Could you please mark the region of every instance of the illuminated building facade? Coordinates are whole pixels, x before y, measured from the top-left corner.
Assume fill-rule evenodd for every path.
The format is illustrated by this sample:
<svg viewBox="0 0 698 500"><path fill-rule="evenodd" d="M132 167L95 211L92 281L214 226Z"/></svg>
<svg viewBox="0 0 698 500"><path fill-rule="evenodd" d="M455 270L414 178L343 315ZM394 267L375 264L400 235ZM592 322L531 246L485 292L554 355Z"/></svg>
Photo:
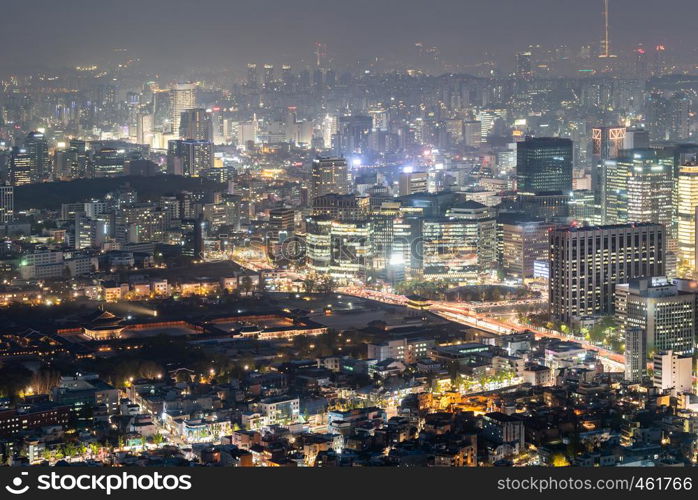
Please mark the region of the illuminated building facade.
<svg viewBox="0 0 698 500"><path fill-rule="evenodd" d="M616 313L621 327L625 333L632 329L641 329L646 337L645 343L647 352L671 350L681 354L691 354L694 350L696 323L696 295L691 293L680 293L675 285L665 277L655 277L630 280L627 284L616 285Z"/></svg>
<svg viewBox="0 0 698 500"><path fill-rule="evenodd" d="M517 186L519 193L530 194L536 194L548 192L557 192L568 193L572 192L573 145L571 140L562 138L529 138L524 141L517 143L517 166L516 170Z"/></svg>
<svg viewBox="0 0 698 500"><path fill-rule="evenodd" d="M343 195L348 194L350 190L348 169L346 160L342 158L319 157L313 160L311 174L311 196L314 198L328 194L336 194Z"/></svg>
<svg viewBox="0 0 698 500"><path fill-rule="evenodd" d="M612 313L613 309L615 284L625 283L634 278L662 276L665 271L666 231L663 225L646 223L588 227L565 227L550 231L550 274L549 287L551 316L567 324L582 318Z"/></svg>
<svg viewBox="0 0 698 500"><path fill-rule="evenodd" d="M180 138L180 125L182 113L187 110L192 109L196 107L196 85L193 83L178 83L170 90L171 102L171 114L172 132L175 137Z"/></svg>
<svg viewBox="0 0 698 500"><path fill-rule="evenodd" d="M680 167L678 175L677 188L677 221L678 255L679 262L678 271L680 277L692 277L696 272L696 211L698 207L698 165L690 164Z"/></svg>

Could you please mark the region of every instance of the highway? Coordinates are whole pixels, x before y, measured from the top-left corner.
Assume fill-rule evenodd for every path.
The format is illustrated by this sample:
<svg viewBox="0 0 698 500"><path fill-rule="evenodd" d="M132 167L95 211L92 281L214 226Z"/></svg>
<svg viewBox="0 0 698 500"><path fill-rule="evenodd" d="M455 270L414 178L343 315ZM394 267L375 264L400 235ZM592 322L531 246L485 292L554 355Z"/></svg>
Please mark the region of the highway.
<svg viewBox="0 0 698 500"><path fill-rule="evenodd" d="M579 343L583 348L597 352L600 358L614 371L624 371L624 356L616 352L604 348L583 340L550 330L523 325L508 321L497 320L471 310L467 304L441 301L430 301L429 311L445 319L496 334L501 335L528 331L533 333L538 338L546 337ZM380 302L397 305L406 305L408 301L405 296L365 289L357 287L346 287L337 292Z"/></svg>

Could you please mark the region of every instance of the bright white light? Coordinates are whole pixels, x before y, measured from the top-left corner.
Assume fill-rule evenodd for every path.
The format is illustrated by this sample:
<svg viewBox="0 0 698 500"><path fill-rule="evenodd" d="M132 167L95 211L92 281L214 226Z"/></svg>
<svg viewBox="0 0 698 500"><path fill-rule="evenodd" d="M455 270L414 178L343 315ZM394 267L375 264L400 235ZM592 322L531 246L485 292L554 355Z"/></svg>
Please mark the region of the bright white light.
<svg viewBox="0 0 698 500"><path fill-rule="evenodd" d="M392 254L390 258L389 263L391 266L396 266L403 265L404 263L404 256L400 253L394 253L396 254Z"/></svg>

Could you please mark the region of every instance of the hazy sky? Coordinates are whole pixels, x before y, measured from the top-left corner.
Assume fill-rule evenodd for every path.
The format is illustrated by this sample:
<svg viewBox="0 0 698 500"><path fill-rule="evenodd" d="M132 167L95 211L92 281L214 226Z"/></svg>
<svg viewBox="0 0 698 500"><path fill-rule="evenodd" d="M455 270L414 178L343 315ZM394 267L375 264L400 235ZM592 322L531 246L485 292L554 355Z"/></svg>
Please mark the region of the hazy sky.
<svg viewBox="0 0 698 500"><path fill-rule="evenodd" d="M601 36L601 0L230 0L1 0L0 5L0 64L5 68L27 64L72 65L99 62L115 48L126 48L130 54L160 67L187 64L225 63L235 66L252 61L273 63L311 61L314 41L326 42L330 54L342 61L375 56L406 57L416 40L439 46L444 60L472 62L480 61L484 50L507 57L530 43L566 43L572 47L597 41ZM698 17L698 0L611 0L612 44L628 46L642 40L652 44L661 41L687 55L698 46L695 36L695 21Z"/></svg>

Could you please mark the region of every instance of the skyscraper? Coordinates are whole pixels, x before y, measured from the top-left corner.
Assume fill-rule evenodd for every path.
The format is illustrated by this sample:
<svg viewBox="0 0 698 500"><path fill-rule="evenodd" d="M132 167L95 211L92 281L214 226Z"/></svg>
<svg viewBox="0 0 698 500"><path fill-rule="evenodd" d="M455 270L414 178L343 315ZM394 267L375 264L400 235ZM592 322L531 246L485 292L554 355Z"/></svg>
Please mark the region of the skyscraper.
<svg viewBox="0 0 698 500"><path fill-rule="evenodd" d="M399 196L405 196L422 192L428 192L428 173L425 172L404 171L400 173L399 180Z"/></svg>
<svg viewBox="0 0 698 500"><path fill-rule="evenodd" d="M678 274L682 277L693 277L696 270L696 211L698 207L698 164L690 164L681 166L678 173L677 188L677 226L678 248Z"/></svg>
<svg viewBox="0 0 698 500"><path fill-rule="evenodd" d="M464 277L466 269L484 271L495 269L497 261L497 252L496 219L491 208L474 201L468 201L456 207L450 209L445 217L424 218L422 225L423 270L426 275L454 278Z"/></svg>
<svg viewBox="0 0 698 500"><path fill-rule="evenodd" d="M688 139L690 132L690 98L683 92L676 92L671 94L656 90L649 94L646 105L647 111L647 124L650 138L657 141L670 140L678 141Z"/></svg>
<svg viewBox="0 0 698 500"><path fill-rule="evenodd" d="M482 140L482 123L479 121L465 121L463 125L463 138L465 146L475 148L479 148L481 144Z"/></svg>
<svg viewBox="0 0 698 500"><path fill-rule="evenodd" d="M649 137L649 133L643 129L634 128L632 129L627 129L623 141L623 145L622 149L649 149L650 145Z"/></svg>
<svg viewBox="0 0 698 500"><path fill-rule="evenodd" d="M51 170L50 166L48 150L48 142L42 132L30 132L24 142L24 148L31 159L30 174L32 182L41 182L49 179Z"/></svg>
<svg viewBox="0 0 698 500"><path fill-rule="evenodd" d="M564 138L537 138L527 137L526 140L517 144L517 188L519 193L530 194L538 194L548 192L559 192L568 193L572 191L573 149L572 141Z"/></svg>
<svg viewBox="0 0 698 500"><path fill-rule="evenodd" d="M192 83L177 83L171 90L171 114L172 132L175 137L180 137L180 124L182 112L196 107L196 84Z"/></svg>
<svg viewBox="0 0 698 500"><path fill-rule="evenodd" d="M604 224L619 224L629 222L655 222L665 224L669 235L673 234L672 228L673 216L673 162L671 158L665 157L653 149L620 150L617 158L604 161L604 176L602 198L602 213Z"/></svg>
<svg viewBox="0 0 698 500"><path fill-rule="evenodd" d="M594 127L592 130L592 153L595 159L603 161L613 159L617 157L619 153L624 147L624 141L626 134L626 128L621 126L615 126L611 127Z"/></svg>
<svg viewBox="0 0 698 500"><path fill-rule="evenodd" d="M337 194L348 194L350 191L347 164L346 160L342 158L319 157L313 160L311 175L311 197L317 197L332 193Z"/></svg>
<svg viewBox="0 0 698 500"><path fill-rule="evenodd" d="M152 140L153 132L153 118L154 118L152 113L139 113L136 119L136 139L139 144L151 144Z"/></svg>
<svg viewBox="0 0 698 500"><path fill-rule="evenodd" d="M265 64L264 69L263 84L265 89L270 89L274 82L274 66L270 64Z"/></svg>
<svg viewBox="0 0 698 500"><path fill-rule="evenodd" d="M625 348L625 379L631 382L641 382L647 375L647 336L643 328L631 327L624 330Z"/></svg>
<svg viewBox="0 0 698 500"><path fill-rule="evenodd" d="M547 260L549 249L549 231L553 226L540 219L520 214L501 214L498 218L498 233L500 260L501 268L507 277L522 280L533 278L534 274L534 262L538 260Z"/></svg>
<svg viewBox="0 0 698 500"><path fill-rule="evenodd" d="M613 310L615 284L625 283L634 278L660 276L665 274L666 230L661 224L638 223L630 224L589 227L566 227L553 230L550 234L549 280L550 312L553 317L568 324L585 317L608 314Z"/></svg>
<svg viewBox="0 0 698 500"><path fill-rule="evenodd" d="M32 183L32 159L25 148L14 147L12 150L10 162L10 181L13 186L19 186Z"/></svg>
<svg viewBox="0 0 698 500"><path fill-rule="evenodd" d="M516 55L516 68L515 72L517 77L526 80L532 78L532 73L531 52L521 52Z"/></svg>
<svg viewBox="0 0 698 500"><path fill-rule="evenodd" d="M284 232L288 234L292 233L294 229L295 215L295 211L291 208L275 208L270 210L269 220L269 224L271 235L271 237L278 239L280 233Z"/></svg>
<svg viewBox="0 0 698 500"><path fill-rule="evenodd" d="M94 154L92 164L94 177L113 177L121 175L124 175L124 165L126 160L126 156L122 150L118 150L114 148L102 148Z"/></svg>
<svg viewBox="0 0 698 500"><path fill-rule="evenodd" d="M625 127L619 126L614 126L610 127L594 127L592 130L592 188L595 192L597 196L597 201L600 206L603 214L604 208L604 202L603 195L606 191L606 183L609 176L608 169L615 165L611 162L617 158L621 150L624 146L626 131Z"/></svg>
<svg viewBox="0 0 698 500"><path fill-rule="evenodd" d="M249 63L247 67L247 78L246 83L247 87L252 89L257 88L259 80L259 76L258 72L257 65L253 63Z"/></svg>
<svg viewBox="0 0 698 500"><path fill-rule="evenodd" d="M170 140L168 143L167 166L170 174L192 177L199 176L202 171L209 169L213 167L213 146L210 141L188 140Z"/></svg>
<svg viewBox="0 0 698 500"><path fill-rule="evenodd" d="M207 113L205 109L201 108L187 109L181 113L179 130L181 138L188 139L208 141L213 141L213 124L210 113Z"/></svg>
<svg viewBox="0 0 698 500"><path fill-rule="evenodd" d="M74 139L70 139L69 146L65 154L68 171L69 176L74 179L85 177L87 174L88 163L86 145L85 141Z"/></svg>
<svg viewBox="0 0 698 500"><path fill-rule="evenodd" d="M647 278L633 279L626 284L617 284L615 294L616 313L621 328L625 332L635 328L641 329L646 337L644 341L648 352L659 350L672 350L682 354L692 354L694 350L694 340L696 328L696 294L679 292L676 285L672 283L664 276Z"/></svg>
<svg viewBox="0 0 698 500"><path fill-rule="evenodd" d="M11 223L14 219L14 186L0 186L0 221L4 224Z"/></svg>
<svg viewBox="0 0 698 500"><path fill-rule="evenodd" d="M292 72L291 66L287 64L283 64L281 70L281 78L284 87L288 90L292 89L294 86L294 80L295 78Z"/></svg>
<svg viewBox="0 0 698 500"><path fill-rule="evenodd" d="M336 141L336 152L340 155L358 154L365 153L368 149L368 139L372 129L372 120L370 116L354 115L350 116L339 116Z"/></svg>
<svg viewBox="0 0 698 500"><path fill-rule="evenodd" d="M673 217L673 196L674 182L671 163L657 161L657 156L655 150L634 150L632 154L632 168L628 170L627 185L627 222L651 222L665 225L668 235L673 235L672 227Z"/></svg>

